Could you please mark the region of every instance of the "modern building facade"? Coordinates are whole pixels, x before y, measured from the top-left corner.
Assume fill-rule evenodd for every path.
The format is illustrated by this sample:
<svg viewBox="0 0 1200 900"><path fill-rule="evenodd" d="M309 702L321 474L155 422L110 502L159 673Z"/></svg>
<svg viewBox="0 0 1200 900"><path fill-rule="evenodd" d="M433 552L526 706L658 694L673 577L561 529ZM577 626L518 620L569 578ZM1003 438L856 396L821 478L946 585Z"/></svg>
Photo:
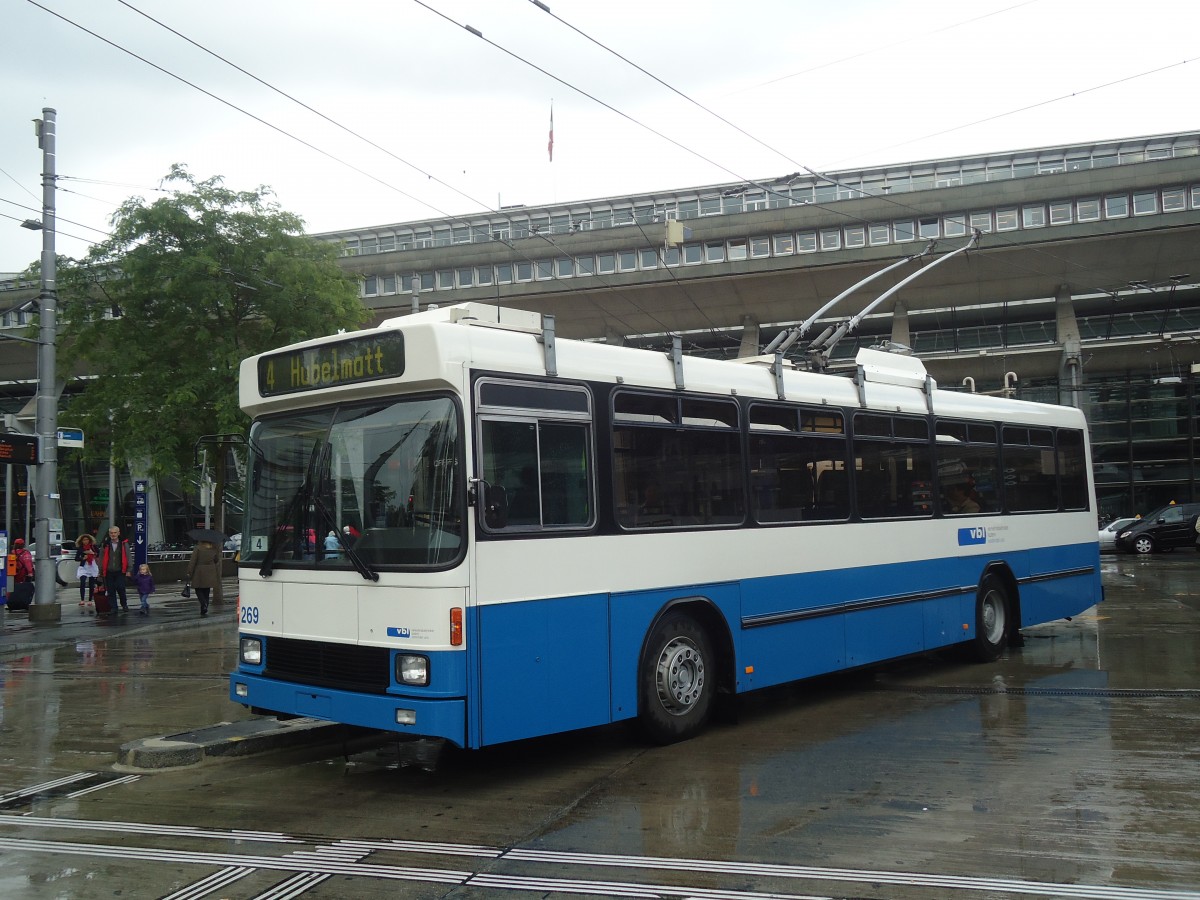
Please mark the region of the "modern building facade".
<svg viewBox="0 0 1200 900"><path fill-rule="evenodd" d="M554 314L559 335L669 349L671 334L680 335L688 352L728 356L753 356L859 280L936 245L934 249L848 297L818 320L809 337L849 317L897 283L978 234L978 247L923 274L875 308L832 352L832 368L850 364L857 347L887 341L911 347L941 384L1081 406L1091 420L1102 515L1144 512L1164 503L1197 498L1197 384L1200 342L1200 133L1191 132L826 173L797 172L770 179L535 207L512 207L475 216L421 221L317 235L343 244L345 265L361 277L364 300L380 319L435 302L487 301ZM805 364L804 340L789 348L789 359ZM671 221L687 230L667 236Z"/></svg>
<svg viewBox="0 0 1200 900"><path fill-rule="evenodd" d="M990 391L1080 406L1090 418L1101 515L1145 513L1162 503L1200 499L1196 458L1200 360L1200 131L822 173L795 172L767 179L532 207L515 206L468 216L407 222L315 235L342 245L344 267L360 276L364 301L378 321L415 308L474 300L554 314L559 336L668 349L678 335L686 352L729 357L754 356L854 284L895 264L895 268L819 316L808 335L787 347L789 364L809 365L808 339L858 313L909 276L917 276L874 307L830 352L830 369L851 365L856 348L886 341L912 348L943 387ZM18 352L0 367L0 404L12 412L33 395L35 377L32 353L22 369ZM36 288L0 281L0 328L20 327L19 299ZM941 263L939 258L975 239L976 247Z"/></svg>

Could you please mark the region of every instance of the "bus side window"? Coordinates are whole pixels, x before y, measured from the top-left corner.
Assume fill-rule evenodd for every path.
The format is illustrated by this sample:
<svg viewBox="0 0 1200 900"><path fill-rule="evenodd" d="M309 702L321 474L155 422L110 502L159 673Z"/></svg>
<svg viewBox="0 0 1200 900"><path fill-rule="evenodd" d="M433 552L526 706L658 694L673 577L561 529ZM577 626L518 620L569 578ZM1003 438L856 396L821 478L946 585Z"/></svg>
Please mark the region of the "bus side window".
<svg viewBox="0 0 1200 900"><path fill-rule="evenodd" d="M879 468L864 468L857 475L857 494L859 514L866 518L877 518L887 516L890 510L890 494L887 473Z"/></svg>
<svg viewBox="0 0 1200 900"><path fill-rule="evenodd" d="M806 465L795 469L779 469L779 484L780 508L800 511L802 513L796 518L803 518L803 514L811 509L813 502L815 485L810 470Z"/></svg>
<svg viewBox="0 0 1200 900"><path fill-rule="evenodd" d="M509 493L508 504L508 525L541 525L541 506L536 467L532 465L526 465L521 468ZM509 478L510 483L514 479Z"/></svg>
<svg viewBox="0 0 1200 900"><path fill-rule="evenodd" d="M827 469L821 473L817 482L817 517L825 519L833 519L844 518L848 515L849 503L848 472L844 469Z"/></svg>
<svg viewBox="0 0 1200 900"><path fill-rule="evenodd" d="M480 471L484 495L482 514L484 526L489 530L530 529L549 527L588 527L592 520L590 461L590 427L572 422L483 419L480 430L482 446Z"/></svg>

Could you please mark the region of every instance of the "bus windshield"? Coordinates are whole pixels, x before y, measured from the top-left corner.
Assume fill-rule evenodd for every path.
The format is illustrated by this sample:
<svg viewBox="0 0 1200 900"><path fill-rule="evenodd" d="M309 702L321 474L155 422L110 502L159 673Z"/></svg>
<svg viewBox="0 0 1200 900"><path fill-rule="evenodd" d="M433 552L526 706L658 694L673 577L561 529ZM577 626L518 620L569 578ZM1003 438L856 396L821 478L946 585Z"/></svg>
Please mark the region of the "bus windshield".
<svg viewBox="0 0 1200 900"><path fill-rule="evenodd" d="M258 420L252 427L243 562L262 564L264 576L275 566L290 568L358 568L367 575L377 569L443 566L453 563L462 551L465 492L460 482L459 414L449 397L429 397L305 410Z"/></svg>

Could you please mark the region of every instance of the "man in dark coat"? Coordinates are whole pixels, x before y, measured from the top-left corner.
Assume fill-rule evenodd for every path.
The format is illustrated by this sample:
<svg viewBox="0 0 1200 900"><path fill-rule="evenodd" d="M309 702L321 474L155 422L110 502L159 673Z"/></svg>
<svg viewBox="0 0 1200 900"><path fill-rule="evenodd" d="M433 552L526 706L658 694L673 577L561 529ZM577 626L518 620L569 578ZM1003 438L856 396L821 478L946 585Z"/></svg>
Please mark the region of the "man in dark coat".
<svg viewBox="0 0 1200 900"><path fill-rule="evenodd" d="M128 550L128 542L120 538L120 528L112 525L108 531L108 536L102 545L99 565L100 575L104 578L107 591L110 599L119 598L121 609L128 612L126 588L126 574L132 574L130 565L131 561Z"/></svg>

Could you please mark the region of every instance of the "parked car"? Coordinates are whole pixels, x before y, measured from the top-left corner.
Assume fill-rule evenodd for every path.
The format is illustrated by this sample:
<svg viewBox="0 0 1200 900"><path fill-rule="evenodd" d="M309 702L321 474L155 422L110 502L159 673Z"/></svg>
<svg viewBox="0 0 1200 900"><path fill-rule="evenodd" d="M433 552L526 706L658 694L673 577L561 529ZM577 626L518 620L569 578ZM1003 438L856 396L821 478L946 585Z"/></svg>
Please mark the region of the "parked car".
<svg viewBox="0 0 1200 900"><path fill-rule="evenodd" d="M1192 547L1196 542L1195 521L1200 512L1200 503L1184 503L1165 506L1145 516L1117 534L1115 547L1118 551L1142 554L1170 551L1178 547Z"/></svg>
<svg viewBox="0 0 1200 900"><path fill-rule="evenodd" d="M74 581L77 568L75 559L76 543L72 540L66 540L58 545L52 545L56 550L57 563L56 567L59 580L70 582ZM37 545L34 541L28 548L35 561L37 557Z"/></svg>
<svg viewBox="0 0 1200 900"><path fill-rule="evenodd" d="M76 548L76 543L72 540L67 540L58 545L52 545L56 550L56 556L60 559L69 558L73 560ZM31 542L27 547L34 558L37 558L37 542Z"/></svg>
<svg viewBox="0 0 1200 900"><path fill-rule="evenodd" d="M1115 543L1117 535L1135 522L1140 520L1136 517L1117 518L1100 530L1098 538L1101 552L1110 552L1115 551Z"/></svg>

